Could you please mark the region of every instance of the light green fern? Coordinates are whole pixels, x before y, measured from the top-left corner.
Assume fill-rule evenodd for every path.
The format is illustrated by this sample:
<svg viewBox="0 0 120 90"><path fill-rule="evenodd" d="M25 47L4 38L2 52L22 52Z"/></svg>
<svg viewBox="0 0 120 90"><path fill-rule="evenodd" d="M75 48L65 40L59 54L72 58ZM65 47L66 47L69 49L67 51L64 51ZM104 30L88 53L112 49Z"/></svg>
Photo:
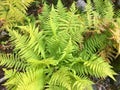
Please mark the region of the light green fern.
<svg viewBox="0 0 120 90"><path fill-rule="evenodd" d="M29 8L30 4L31 3L35 0L3 0L5 1L1 0L0 0L1 4L0 2L0 19L1 19L5 20L3 28L4 27L12 26L13 23L18 22L19 22L19 23L23 21L23 20L26 16L27 13L26 12L28 6Z"/></svg>

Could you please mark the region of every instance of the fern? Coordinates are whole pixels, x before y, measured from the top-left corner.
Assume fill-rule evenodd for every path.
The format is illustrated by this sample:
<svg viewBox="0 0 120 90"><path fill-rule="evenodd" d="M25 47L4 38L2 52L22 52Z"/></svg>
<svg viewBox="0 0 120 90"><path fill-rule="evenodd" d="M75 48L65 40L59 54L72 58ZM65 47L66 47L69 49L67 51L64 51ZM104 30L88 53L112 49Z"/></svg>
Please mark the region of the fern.
<svg viewBox="0 0 120 90"><path fill-rule="evenodd" d="M106 34L96 34L93 36L89 37L89 39L85 40L84 41L84 47L81 53L80 52L80 56L84 59L88 59L91 55L96 53L100 51L106 47L107 45L111 45L111 41L106 42L106 41L108 37Z"/></svg>
<svg viewBox="0 0 120 90"><path fill-rule="evenodd" d="M28 63L21 60L20 59L17 55L8 55L0 54L0 65L8 68L11 69L13 68L20 71L22 70L23 71L29 66Z"/></svg>
<svg viewBox="0 0 120 90"><path fill-rule="evenodd" d="M113 27L115 28L111 28L110 31L112 35L112 37L111 37L115 42L116 45L113 47L117 48L117 52L118 51L116 58L119 54L120 52L120 41L119 43L120 40L119 35L120 37L119 25L118 27L119 23L120 22L115 22L117 23L113 23Z"/></svg>
<svg viewBox="0 0 120 90"><path fill-rule="evenodd" d="M74 74L72 73L74 72L70 72L70 70L68 68L64 67L62 68L56 72L55 72L51 78L50 83L49 81L50 85L50 90L51 90L52 87L53 89L54 90L55 87L59 87L64 89L62 90L82 90L86 89L90 88L88 89L92 90L92 86L90 86L94 83L90 81L86 78L83 78L78 76Z"/></svg>
<svg viewBox="0 0 120 90"><path fill-rule="evenodd" d="M75 78L76 80L72 87L72 90L86 90L84 89L88 90L92 90L94 89L90 86L93 84L95 84L89 80L89 79L84 77L83 79L82 77L80 78L79 76L75 75Z"/></svg>
<svg viewBox="0 0 120 90"><path fill-rule="evenodd" d="M3 0L5 1L1 0L0 0L1 4L0 2L0 18L4 19L5 21L4 27L12 26L12 24L16 22L20 22L23 21L23 20L25 17L27 13L26 14L27 7L29 7L31 2L33 2L33 0Z"/></svg>
<svg viewBox="0 0 120 90"><path fill-rule="evenodd" d="M97 57L95 55L93 56L88 60L83 60L82 58L77 60L72 64L72 68L76 70L76 72L80 75L90 75L100 78L101 77L102 78L106 78L104 77L109 76L115 80L113 77L114 76L110 76L114 74L114 75L117 74L112 71L111 71L110 67L111 68L113 67L109 66L109 64L102 59L103 58Z"/></svg>
<svg viewBox="0 0 120 90"><path fill-rule="evenodd" d="M86 22L88 27L91 27L93 24L92 25L93 21L93 17L94 17L93 15L93 11L92 4L90 0L88 0L87 3L88 3L86 7L85 6L86 12L86 14L87 22Z"/></svg>
<svg viewBox="0 0 120 90"><path fill-rule="evenodd" d="M70 86L71 88L71 82L70 78L69 73L66 68L62 68L55 73L53 75L51 78L50 82L50 86L53 85L57 85L55 86L59 85L64 87L68 90L71 90Z"/></svg>
<svg viewBox="0 0 120 90"><path fill-rule="evenodd" d="M44 41L43 43L44 39L44 36L42 31L39 31L39 29L37 26L36 28L34 24L30 24L27 26L21 26L20 29L27 34L29 34L29 36L30 38L27 38L28 42L28 47L30 48L34 48L34 50L33 51L37 53L37 55L41 54L42 57L45 58L44 45ZM37 35L37 36L36 37L36 35ZM33 38L31 38L31 37L32 37ZM34 42L34 43L33 44L33 42Z"/></svg>
<svg viewBox="0 0 120 90"><path fill-rule="evenodd" d="M24 58L28 58L26 59L30 58L37 59L39 58L39 54L43 54L41 56L45 58L44 50L44 46L43 39L44 36L40 36L42 35L42 32L39 32L38 28L35 28L35 26L32 26L32 24L28 26L22 26L20 27L21 29L25 34L25 36L23 36L16 31L11 32L12 36L11 34L12 38L10 39L14 41L13 44L15 44L18 52L18 49L20 51L17 53L20 53L18 54ZM28 38L27 34L28 35L30 35L30 37L35 37L33 38ZM34 49L31 48L35 47L34 48ZM21 41L20 39L21 37Z"/></svg>
<svg viewBox="0 0 120 90"><path fill-rule="evenodd" d="M10 39L14 48L13 55L9 56L5 55L1 55L0 58L0 63L2 66L6 66L9 68L13 68L13 70L5 70L6 75L5 75L8 80L5 84L7 86L8 90L41 90L45 89L50 90L83 90L88 89L92 90L92 84L95 84L89 79L89 75L95 77L100 78L104 78L108 76L114 80L115 80L113 76L117 74L112 70L112 66L107 62L105 62L105 60L100 57L98 57L99 52L103 50L104 50L107 45L111 45L111 40L108 42L105 41L112 35L109 35L109 31L104 32L99 34L97 33L93 30L93 36L87 38L83 36L83 33L88 29L92 27L97 27L98 23L95 26L95 18L98 18L99 13L98 15L94 10L93 12L91 6L87 7L89 9L86 9L86 13L85 13L81 15L75 13L76 11L73 4L72 8L69 11L63 7L59 0L58 5L49 7L46 4L43 8L43 10L45 10L42 14L38 16L38 20L34 22L29 21L24 25L20 25L22 26L17 25L17 27L13 28L8 28L9 33L11 37ZM93 20L89 22L83 20ZM87 13L87 19L84 15L86 15ZM38 25L35 24L39 21ZM17 70L19 70L20 68L21 72ZM91 5L90 3L89 1L89 5ZM82 45L83 47L79 46ZM10 61L7 60L10 59ZM94 19L92 18L95 17Z"/></svg>
<svg viewBox="0 0 120 90"><path fill-rule="evenodd" d="M63 53L60 59L61 60L65 58L66 56L67 55L73 51L73 47L72 44L71 39L70 39L67 46L66 47L63 51Z"/></svg>
<svg viewBox="0 0 120 90"><path fill-rule="evenodd" d="M14 72L14 74L10 77L11 74L11 70L9 73L6 74L10 74L8 75L10 76L5 78L14 78L11 80L11 79L7 81L5 85L9 84L8 85L10 84L12 86L13 84L13 87L11 89L13 90L35 90L33 89L39 90L43 90L44 86L44 73L43 69L38 69L40 70L36 69L28 69L26 72L22 73L15 73L13 70L12 72ZM9 86L8 88L9 90L10 88Z"/></svg>
<svg viewBox="0 0 120 90"><path fill-rule="evenodd" d="M96 77L101 77L105 78L106 76L107 75L113 79L114 80L115 80L113 76L114 73L114 75L117 74L112 71L111 71L110 67L111 68L113 67L109 66L109 64L103 60L101 59L103 58L99 58L95 59L97 58L93 56L93 58L92 56L90 61L87 61L83 64L90 69L87 71L91 71L89 73L95 75ZM91 73L91 72L92 72L93 73ZM100 75L101 76L99 76L99 75Z"/></svg>

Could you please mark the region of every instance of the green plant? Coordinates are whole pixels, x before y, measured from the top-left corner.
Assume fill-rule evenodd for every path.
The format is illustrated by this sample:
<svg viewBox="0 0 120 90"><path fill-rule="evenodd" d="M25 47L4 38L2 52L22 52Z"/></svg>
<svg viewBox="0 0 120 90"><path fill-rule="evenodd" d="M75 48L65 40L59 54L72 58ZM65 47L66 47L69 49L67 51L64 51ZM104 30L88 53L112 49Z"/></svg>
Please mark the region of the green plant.
<svg viewBox="0 0 120 90"><path fill-rule="evenodd" d="M39 15L37 23L39 22L40 26L36 26L36 22L30 22L30 20L29 20L27 25L21 26L18 25L15 29L17 29L18 30L14 30L14 28L8 28L9 33L11 37L11 41L14 47L14 53L10 55L3 55L5 54L0 55L0 65L4 66L10 69L11 70L4 69L5 73L5 77L8 79L5 84L8 90L45 90L43 89L50 90L92 90L92 84L95 84L90 80L90 76L92 76L98 78L105 78L108 76L114 80L115 80L113 76L117 74L112 70L112 68L107 61L98 54L108 46L112 46L111 42L113 41L108 39L112 36L109 31L105 27L103 32L100 28L102 26L98 25L103 23L99 18L98 16L100 16L97 10L93 12L89 2L85 13L80 14L76 14L76 12L75 5L73 4L69 11L63 7L63 6L59 0L59 1L56 7L52 6L50 9L46 4L44 5L42 14ZM93 18L95 17L100 22L95 25L92 25L97 21ZM83 35L86 34L90 36L86 37ZM94 27L95 27L93 31L90 29ZM106 40L110 40L107 43ZM102 18L103 20L103 17L99 17Z"/></svg>
<svg viewBox="0 0 120 90"><path fill-rule="evenodd" d="M5 28L9 26L9 27L14 25L11 25L14 24L15 26L15 24L19 22L20 23L22 23L24 19L25 18L27 13L26 12L28 6L30 6L30 2L31 3L35 0L0 0L1 4L0 2L0 20L4 20L4 26L3 27Z"/></svg>

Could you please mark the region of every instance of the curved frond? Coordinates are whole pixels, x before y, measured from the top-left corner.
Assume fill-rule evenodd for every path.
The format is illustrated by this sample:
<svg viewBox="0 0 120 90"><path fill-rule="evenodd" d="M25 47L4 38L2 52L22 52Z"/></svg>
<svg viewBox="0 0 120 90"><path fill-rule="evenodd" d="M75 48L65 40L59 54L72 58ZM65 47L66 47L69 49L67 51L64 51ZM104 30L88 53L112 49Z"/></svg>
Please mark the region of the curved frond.
<svg viewBox="0 0 120 90"><path fill-rule="evenodd" d="M18 55L22 57L20 58L25 58L26 60L31 58L32 59L39 59L40 56L39 55L40 53L38 52L42 52L43 57L42 55L43 58L44 54L44 53L42 45L43 45L42 38L41 36L42 32L40 32L38 33L37 29L33 28L30 26L27 28L27 26L25 26L25 29L29 31L29 33L24 33L24 35L21 35L23 34L14 30L12 31L13 30L9 30L11 37L11 41L13 41L13 45L15 45L15 50L18 51ZM34 33L32 33L34 29L37 31L34 31ZM34 36L35 32L37 34ZM30 37L29 35L30 33Z"/></svg>
<svg viewBox="0 0 120 90"><path fill-rule="evenodd" d="M116 74L112 69L112 66L108 65L110 64L104 60L100 57L98 57L94 55L88 60L81 60L77 61L80 62L73 65L73 70L74 68L76 72L81 75L90 75L100 78L104 78L108 76L112 78L114 80L115 80L113 76L113 75L117 75Z"/></svg>
<svg viewBox="0 0 120 90"><path fill-rule="evenodd" d="M31 49L33 49L33 52L36 52L38 56L39 55L41 54L41 57L45 58L45 52L44 48L45 50L44 39L45 35L43 35L43 31L40 31L38 27L36 27L34 23L32 24L31 22L29 25L23 26L19 26L19 27L21 30L22 31L29 36L26 37L28 37L27 40L28 45L26 46L29 47Z"/></svg>

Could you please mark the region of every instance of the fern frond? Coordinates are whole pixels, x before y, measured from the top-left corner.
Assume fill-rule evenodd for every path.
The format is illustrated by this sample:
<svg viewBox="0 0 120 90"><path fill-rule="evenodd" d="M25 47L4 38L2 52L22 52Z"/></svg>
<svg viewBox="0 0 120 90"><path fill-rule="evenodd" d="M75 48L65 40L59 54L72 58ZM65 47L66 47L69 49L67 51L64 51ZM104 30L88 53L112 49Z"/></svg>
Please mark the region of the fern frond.
<svg viewBox="0 0 120 90"><path fill-rule="evenodd" d="M61 15L64 17L62 18L66 17L62 15L65 15L66 13L65 14L66 10L66 9L62 3L62 1L60 0L58 0L57 7L56 6L58 14Z"/></svg>
<svg viewBox="0 0 120 90"><path fill-rule="evenodd" d="M112 47L108 46L106 48L101 51L100 51L98 55L104 59L108 62L110 63L110 61L111 61L116 58L115 57L116 52Z"/></svg>
<svg viewBox="0 0 120 90"><path fill-rule="evenodd" d="M21 58L25 58L26 60L31 58L32 59L39 59L40 56L39 55L40 53L39 52L42 52L43 58L44 54L43 47L40 46L44 45L42 43L42 38L41 35L42 33L43 32L39 32L37 28L29 26L26 26L23 28L29 31L29 33L24 33L24 35L21 35L23 34L19 32L19 34L17 31L13 30L14 31L10 30L9 30L11 37L12 42L13 40L13 45L15 45L15 51L18 51L18 55L22 56L21 57ZM37 49L41 51L39 51L37 52ZM28 36L26 35L30 35L30 37ZM40 42L41 44L39 47ZM34 32L34 33L31 32L35 31ZM41 38L41 40L40 38L39 40L40 36ZM33 35L36 34L35 36Z"/></svg>
<svg viewBox="0 0 120 90"><path fill-rule="evenodd" d="M52 6L51 10L49 10L47 5L45 3L45 7L43 7L43 10L45 8L45 11L43 11L42 15L39 16L41 27L46 33L46 34L51 35L52 35L56 36L58 28L58 14L55 8ZM44 20L45 20L45 22L41 21ZM46 9L47 7L47 11Z"/></svg>
<svg viewBox="0 0 120 90"><path fill-rule="evenodd" d="M90 37L89 39L85 40L84 41L84 46L83 50L80 54L80 55L83 59L87 59L91 56L90 55L94 54L98 52L106 47L106 45L109 45L110 43L110 41L108 41L108 38L106 34L95 34L95 35ZM106 42L107 41L109 42Z"/></svg>
<svg viewBox="0 0 120 90"><path fill-rule="evenodd" d="M112 20L114 15L113 6L111 1L107 0L103 1L99 0L95 0L97 1L94 1L95 9L96 12L98 12L100 16L107 20ZM101 6L102 6L102 7L101 8Z"/></svg>
<svg viewBox="0 0 120 90"><path fill-rule="evenodd" d="M114 9L112 4L113 3L108 0L105 0L105 4L103 4L107 6L106 7L104 11L105 15L104 16L105 19L109 20L109 21L113 19L114 13Z"/></svg>
<svg viewBox="0 0 120 90"><path fill-rule="evenodd" d="M82 78L80 77L76 75L74 76L76 80L73 85L72 88L72 90L93 90L92 86L93 82L89 80L90 79L83 77L85 78Z"/></svg>
<svg viewBox="0 0 120 90"><path fill-rule="evenodd" d="M61 68L61 69L54 73L51 78L49 83L51 87L52 86L61 86L67 89L67 90L71 90L71 79L67 68Z"/></svg>
<svg viewBox="0 0 120 90"><path fill-rule="evenodd" d="M6 86L6 89L11 90L16 90L16 85L18 81L16 81L17 74L16 76L17 73L16 70L9 70L3 69L5 73L5 78L8 79L4 85Z"/></svg>
<svg viewBox="0 0 120 90"><path fill-rule="evenodd" d="M19 81L18 85L17 90L35 90L33 89L39 90L43 90L44 86L44 73L43 69L38 69L40 70L31 69L33 70L29 70L25 72L25 74L20 73L22 74L18 74L18 76L17 80Z"/></svg>
<svg viewBox="0 0 120 90"><path fill-rule="evenodd" d="M95 75L97 77L101 77L105 78L107 76L111 77L114 81L116 79L112 76L117 74L111 69L113 67L109 65L107 61L106 63L102 58L98 58L93 56L92 58L91 56L91 60L87 61L84 63L85 67L88 67L90 71L89 73L92 75ZM92 72L92 73L91 74L91 72Z"/></svg>
<svg viewBox="0 0 120 90"><path fill-rule="evenodd" d="M5 1L0 1L1 2L0 5L1 9L0 7L0 18L3 18L5 21L4 27L12 25L14 22L23 21L24 17L25 19L27 7L31 6L30 5L30 3L31 3L35 0L3 0Z"/></svg>
<svg viewBox="0 0 120 90"><path fill-rule="evenodd" d="M81 35L84 30L84 24L80 18L78 17L80 16L73 14L75 13L69 12L68 12L65 19L61 17L59 17L59 29L61 30L65 30L71 35L71 39L75 41L76 42L80 43L81 40L82 42L82 35Z"/></svg>
<svg viewBox="0 0 120 90"><path fill-rule="evenodd" d="M68 44L63 51L63 53L60 59L61 61L63 59L69 54L73 51L74 47L73 47L71 39L70 39L68 43Z"/></svg>
<svg viewBox="0 0 120 90"><path fill-rule="evenodd" d="M61 69L54 73L51 78L50 83L50 90L51 90L52 87L53 89L54 90L56 88L63 90L82 90L90 88L88 89L91 90L92 90L92 86L93 82L89 80L90 79L83 77L85 78L81 78L81 77L74 74L67 68L61 68Z"/></svg>
<svg viewBox="0 0 120 90"><path fill-rule="evenodd" d="M43 69L39 69L31 68L33 69L28 69L26 72L20 73L15 72L17 73L13 73L13 71L8 72L10 71L9 70L7 71L6 69L6 73L9 74L11 73L12 74L11 79L8 80L5 85L9 86L10 85L16 85L14 86L15 90L35 90L33 89L38 90L43 90L44 86L44 73ZM8 89L10 90L10 86Z"/></svg>
<svg viewBox="0 0 120 90"><path fill-rule="evenodd" d="M95 17L93 15L93 11L92 4L90 0L87 0L87 4L85 8L86 13L87 17L85 18L87 18L87 22L86 22L88 27L91 27L93 24L93 19L91 18Z"/></svg>
<svg viewBox="0 0 120 90"><path fill-rule="evenodd" d="M57 16L58 18L58 13L56 11L53 6L52 7L49 17L49 21L48 22L50 26L52 32L55 37L58 29L58 20Z"/></svg>
<svg viewBox="0 0 120 90"><path fill-rule="evenodd" d="M119 25L119 21L118 23L114 23L113 21L113 27L115 28L111 29L110 30L110 31L112 35L112 37L111 38L115 41L116 45L115 46L117 47L115 47L118 51L117 55L119 55L120 53L120 34Z"/></svg>
<svg viewBox="0 0 120 90"><path fill-rule="evenodd" d="M78 74L83 75L90 75L100 78L104 78L108 76L112 78L114 80L115 80L113 76L113 75L117 75L116 74L111 68L113 67L109 65L108 62L107 62L100 57L98 57L94 55L94 56L91 57L88 61L86 60L82 60L82 59L76 62L80 62L75 64L74 63L73 67Z"/></svg>
<svg viewBox="0 0 120 90"><path fill-rule="evenodd" d="M49 6L46 4L44 4L42 13L38 15L38 22L40 22L40 28L44 29L43 30L47 27L46 24L49 18L50 10L51 12L50 6ZM43 21L44 21L44 22L43 23Z"/></svg>
<svg viewBox="0 0 120 90"><path fill-rule="evenodd" d="M61 55L64 49L67 45L70 38L70 35L65 31L60 31L59 33L58 31L57 37L52 36L54 37L46 37L46 42L47 40L46 45L47 43L46 47L48 52L49 52L49 56L52 57L56 58L56 59L60 58ZM53 48L53 46L54 46L54 47Z"/></svg>
<svg viewBox="0 0 120 90"><path fill-rule="evenodd" d="M26 34L30 34L29 35L28 37L30 38L27 38L28 45L27 45L30 49L34 49L32 50L38 54L36 55L40 55L41 53L41 57L45 58L45 49L44 51L45 48L44 43L44 39L42 39L46 36L44 36L42 31L39 31L39 28L34 26L36 25L31 23L29 25L25 26L19 26L19 27L21 30L22 31L26 33Z"/></svg>
<svg viewBox="0 0 120 90"><path fill-rule="evenodd" d="M11 69L13 68L19 71L23 70L21 71L23 71L29 66L28 63L22 60L20 60L20 58L16 55L12 54L14 55L10 54L12 55L0 54L0 65L8 68Z"/></svg>

